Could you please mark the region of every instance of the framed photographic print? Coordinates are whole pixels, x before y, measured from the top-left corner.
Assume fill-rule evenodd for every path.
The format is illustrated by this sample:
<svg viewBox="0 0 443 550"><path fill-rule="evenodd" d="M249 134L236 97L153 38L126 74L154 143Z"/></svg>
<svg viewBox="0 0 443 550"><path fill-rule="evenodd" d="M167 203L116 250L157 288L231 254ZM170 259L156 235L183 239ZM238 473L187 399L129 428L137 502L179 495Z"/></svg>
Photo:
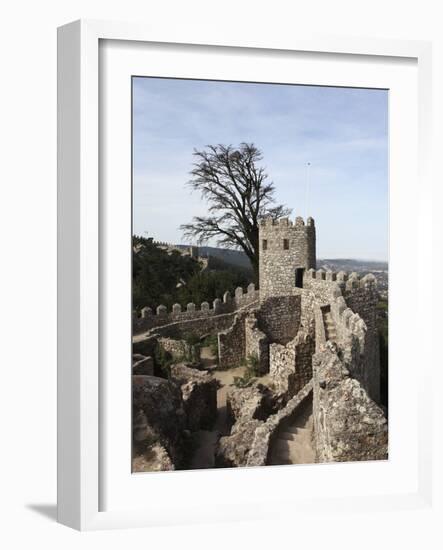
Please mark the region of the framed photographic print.
<svg viewBox="0 0 443 550"><path fill-rule="evenodd" d="M430 72L429 45L419 43L300 37L275 40L206 42L175 34L163 37L136 25L87 21L59 28L59 478L59 521L80 529L279 517L331 507L344 511L358 505L367 510L429 505L431 479L424 473L430 458L429 405L425 381L431 375L419 341L426 328L419 322L427 305L419 280L424 265L430 265L430 251L422 245L430 228L425 206L431 190L427 172L430 110L428 91ZM424 376L419 382L413 372L420 357ZM405 347L404 333L414 335Z"/></svg>

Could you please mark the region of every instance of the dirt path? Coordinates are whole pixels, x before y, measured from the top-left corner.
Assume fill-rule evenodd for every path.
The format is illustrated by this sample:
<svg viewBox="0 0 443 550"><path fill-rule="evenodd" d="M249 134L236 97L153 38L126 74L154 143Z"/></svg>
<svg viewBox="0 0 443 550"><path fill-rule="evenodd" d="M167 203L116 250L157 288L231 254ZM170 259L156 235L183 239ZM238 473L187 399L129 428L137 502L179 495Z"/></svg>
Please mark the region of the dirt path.
<svg viewBox="0 0 443 550"><path fill-rule="evenodd" d="M210 347L206 346L207 347L202 347L200 350L200 361L204 369L209 370L215 369L217 365L216 360L214 356Z"/></svg>
<svg viewBox="0 0 443 550"><path fill-rule="evenodd" d="M219 388L217 391L217 414L216 421L212 430L200 430L194 434L194 439L195 451L190 464L190 469L214 468L214 458L216 445L219 438L224 435L229 435L229 430L227 418L226 398L229 387L233 382L234 376L243 376L246 367L240 367L224 371L217 371L215 358L212 354L209 348L201 348L201 359L205 369L213 373L214 377L219 383Z"/></svg>
<svg viewBox="0 0 443 550"><path fill-rule="evenodd" d="M234 377L242 377L245 371L245 367L239 367L224 371L215 371L214 376L218 381L220 386L217 392L217 408L218 410L217 417L214 429L218 431L223 435L229 435L229 429L227 419L226 397L229 388L233 383Z"/></svg>

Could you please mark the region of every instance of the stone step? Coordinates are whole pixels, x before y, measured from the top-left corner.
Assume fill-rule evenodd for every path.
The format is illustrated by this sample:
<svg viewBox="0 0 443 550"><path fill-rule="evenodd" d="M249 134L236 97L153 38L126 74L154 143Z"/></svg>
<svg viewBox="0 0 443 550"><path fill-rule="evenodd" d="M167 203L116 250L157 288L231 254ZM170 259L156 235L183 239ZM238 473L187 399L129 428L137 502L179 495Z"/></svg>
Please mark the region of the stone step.
<svg viewBox="0 0 443 550"><path fill-rule="evenodd" d="M280 432L278 435L277 439L281 440L294 441L296 437L296 432Z"/></svg>
<svg viewBox="0 0 443 550"><path fill-rule="evenodd" d="M294 441L297 436L304 436L308 432L312 431L312 427L298 426L291 426L293 427L287 428L283 431L278 433L277 439L280 439Z"/></svg>
<svg viewBox="0 0 443 550"><path fill-rule="evenodd" d="M288 433L296 434L298 429L298 426L294 425L290 425L292 426L286 427L284 431L287 433L290 432Z"/></svg>
<svg viewBox="0 0 443 550"><path fill-rule="evenodd" d="M273 454L272 455L272 462L284 463L284 462L288 463L292 463L294 459L294 453L291 449L291 451L284 451L274 450Z"/></svg>
<svg viewBox="0 0 443 550"><path fill-rule="evenodd" d="M312 415L307 418L299 419L294 422L289 426L286 426L283 431L286 432L294 433L298 433L298 430L306 428L309 429L312 424L313 420Z"/></svg>
<svg viewBox="0 0 443 550"><path fill-rule="evenodd" d="M276 456L273 461L274 465L290 465L294 463L289 459L285 457L280 457Z"/></svg>
<svg viewBox="0 0 443 550"><path fill-rule="evenodd" d="M312 436L313 430L313 419L311 411L302 410L295 418L291 420L289 425L281 425L272 442L270 451L269 464L279 465L292 464L307 464L315 462L315 452L313 446Z"/></svg>
<svg viewBox="0 0 443 550"><path fill-rule="evenodd" d="M274 456L286 457L289 458L294 447L294 442L285 440L276 439L273 446Z"/></svg>
<svg viewBox="0 0 443 550"><path fill-rule="evenodd" d="M284 433L290 433L295 435L295 434L299 433L300 428L301 429L304 429L304 425L300 425L294 424L289 427L285 428Z"/></svg>
<svg viewBox="0 0 443 550"><path fill-rule="evenodd" d="M287 463L299 463L314 462L314 454L311 448L306 448L306 446L294 446L287 450L275 449L273 454L272 461L275 462L279 462L290 461ZM308 460L305 458L308 457Z"/></svg>

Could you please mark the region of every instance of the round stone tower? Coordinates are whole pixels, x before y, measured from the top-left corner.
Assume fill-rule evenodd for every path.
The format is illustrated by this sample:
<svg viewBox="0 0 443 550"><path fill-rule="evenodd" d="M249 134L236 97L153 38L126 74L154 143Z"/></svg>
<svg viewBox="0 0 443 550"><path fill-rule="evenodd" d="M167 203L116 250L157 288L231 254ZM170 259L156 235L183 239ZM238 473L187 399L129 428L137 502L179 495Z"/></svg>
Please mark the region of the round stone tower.
<svg viewBox="0 0 443 550"><path fill-rule="evenodd" d="M303 279L304 271L311 268L316 269L316 240L314 219L308 216L306 225L302 217L297 217L294 224L287 217L275 221L270 218L262 219L259 228L260 251L259 258L259 276L260 296L261 300L274 296L287 296L296 293L295 289L303 287Z"/></svg>

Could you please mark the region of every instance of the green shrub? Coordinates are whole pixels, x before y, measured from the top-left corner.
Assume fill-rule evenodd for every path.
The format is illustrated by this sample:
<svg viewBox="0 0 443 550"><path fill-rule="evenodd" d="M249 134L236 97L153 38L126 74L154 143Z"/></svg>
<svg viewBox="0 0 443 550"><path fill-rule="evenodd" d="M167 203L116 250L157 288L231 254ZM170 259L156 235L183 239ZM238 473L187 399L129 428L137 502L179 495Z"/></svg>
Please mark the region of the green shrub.
<svg viewBox="0 0 443 550"><path fill-rule="evenodd" d="M250 371L251 375L254 376L259 376L260 374L260 364L258 356L255 354L249 354L246 360L246 363L247 371Z"/></svg>
<svg viewBox="0 0 443 550"><path fill-rule="evenodd" d="M218 357L218 338L217 334L211 334L207 336L206 336L202 342L201 341L201 346L204 347L209 347L213 356Z"/></svg>
<svg viewBox="0 0 443 550"><path fill-rule="evenodd" d="M240 376L235 376L233 379L233 385L238 388L244 388L250 385L252 382L254 378L247 371L243 376L239 377Z"/></svg>
<svg viewBox="0 0 443 550"><path fill-rule="evenodd" d="M170 367L174 361L170 353L165 350L160 345L156 345L154 352L154 357L155 365L159 367L161 372L166 378L170 378Z"/></svg>
<svg viewBox="0 0 443 550"><path fill-rule="evenodd" d="M198 335L194 333L192 333L184 336L184 341L191 346L195 346L200 345L200 339Z"/></svg>
<svg viewBox="0 0 443 550"><path fill-rule="evenodd" d="M242 377L234 377L233 382L234 386L240 388L244 388L250 385L260 374L259 367L260 365L258 356L255 354L251 354L245 359L244 363L246 367L245 372Z"/></svg>

